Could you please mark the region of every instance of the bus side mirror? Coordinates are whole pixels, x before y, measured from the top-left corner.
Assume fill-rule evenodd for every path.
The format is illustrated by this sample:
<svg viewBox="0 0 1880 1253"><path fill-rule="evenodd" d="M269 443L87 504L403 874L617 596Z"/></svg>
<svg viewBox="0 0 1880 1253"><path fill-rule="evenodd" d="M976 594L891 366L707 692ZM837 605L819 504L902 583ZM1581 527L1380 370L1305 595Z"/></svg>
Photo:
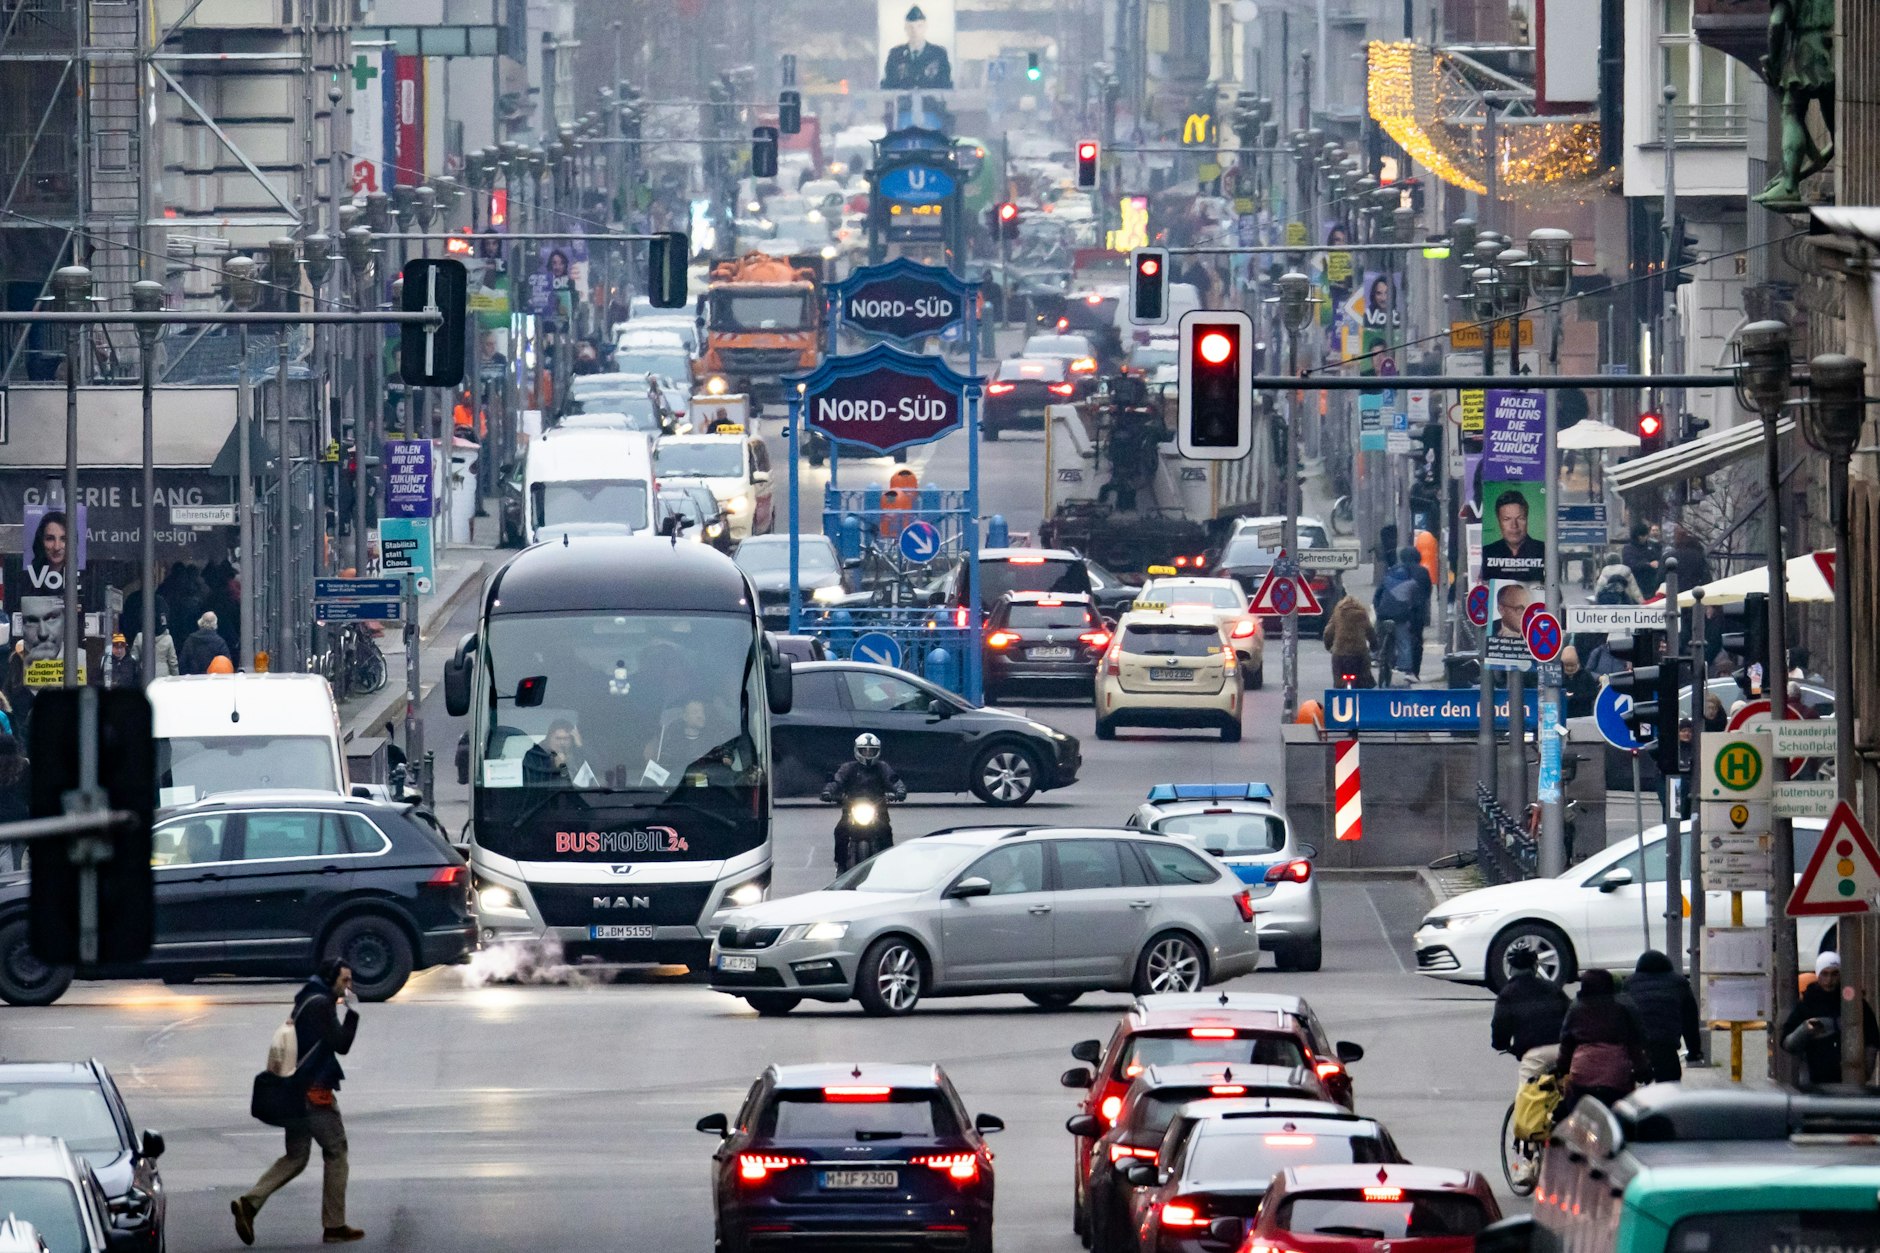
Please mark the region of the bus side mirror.
<svg viewBox="0 0 1880 1253"><path fill-rule="evenodd" d="M453 717L465 716L469 711L471 696L471 682L474 653L478 643L478 634L471 632L462 637L453 656L444 665L445 700L447 711Z"/></svg>
<svg viewBox="0 0 1880 1253"><path fill-rule="evenodd" d="M1530 1253L1535 1222L1531 1216L1517 1216L1502 1219L1483 1228L1474 1238L1474 1253Z"/></svg>
<svg viewBox="0 0 1880 1253"><path fill-rule="evenodd" d="M772 715L787 715L793 707L793 664L791 659L782 655L777 649L773 640L766 634L764 641L765 682L767 702Z"/></svg>

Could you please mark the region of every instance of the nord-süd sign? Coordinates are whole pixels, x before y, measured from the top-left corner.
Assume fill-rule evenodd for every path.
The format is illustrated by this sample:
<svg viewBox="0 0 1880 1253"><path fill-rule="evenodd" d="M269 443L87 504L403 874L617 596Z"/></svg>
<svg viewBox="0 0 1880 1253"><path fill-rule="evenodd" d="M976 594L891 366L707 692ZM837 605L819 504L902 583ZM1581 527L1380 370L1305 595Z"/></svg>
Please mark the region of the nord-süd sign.
<svg viewBox="0 0 1880 1253"><path fill-rule="evenodd" d="M952 371L940 358L916 355L879 344L859 355L829 359L818 370L800 380L805 385L799 402L804 420L832 440L886 454L939 438L963 424L965 389L978 381Z"/></svg>
<svg viewBox="0 0 1880 1253"><path fill-rule="evenodd" d="M905 343L945 332L961 321L973 296L971 287L943 268L899 259L884 264L860 269L835 288L837 309L845 329Z"/></svg>

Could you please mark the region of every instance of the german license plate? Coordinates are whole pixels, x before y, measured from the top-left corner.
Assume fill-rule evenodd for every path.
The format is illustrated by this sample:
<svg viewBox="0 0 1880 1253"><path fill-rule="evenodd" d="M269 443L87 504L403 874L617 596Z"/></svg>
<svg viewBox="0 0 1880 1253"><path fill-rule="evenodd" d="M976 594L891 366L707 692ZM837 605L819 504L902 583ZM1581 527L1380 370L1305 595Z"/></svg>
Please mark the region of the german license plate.
<svg viewBox="0 0 1880 1253"><path fill-rule="evenodd" d="M1189 680L1192 672L1185 669L1150 668L1149 676L1152 681L1166 681L1185 682Z"/></svg>
<svg viewBox="0 0 1880 1253"><path fill-rule="evenodd" d="M740 972L755 972L758 968L757 959L753 956L721 953L718 958L718 968L725 971Z"/></svg>
<svg viewBox="0 0 1880 1253"><path fill-rule="evenodd" d="M653 939L655 935L655 928L650 925L592 925L590 929L590 940L620 940Z"/></svg>
<svg viewBox="0 0 1880 1253"><path fill-rule="evenodd" d="M1072 649L1066 646L1031 647L1027 653L1028 659L1039 660L1062 660L1069 659L1072 655Z"/></svg>
<svg viewBox="0 0 1880 1253"><path fill-rule="evenodd" d="M898 1170L832 1170L821 1173L821 1186L827 1190L893 1189L898 1187Z"/></svg>

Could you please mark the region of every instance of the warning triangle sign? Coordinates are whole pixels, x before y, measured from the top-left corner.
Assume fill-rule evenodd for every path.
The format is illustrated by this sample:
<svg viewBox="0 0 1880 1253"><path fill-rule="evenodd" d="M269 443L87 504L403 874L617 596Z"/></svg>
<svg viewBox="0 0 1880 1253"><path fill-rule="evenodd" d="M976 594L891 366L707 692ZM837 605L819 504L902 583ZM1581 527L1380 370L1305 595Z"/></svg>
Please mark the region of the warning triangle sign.
<svg viewBox="0 0 1880 1253"><path fill-rule="evenodd" d="M1867 913L1873 909L1870 899L1880 892L1880 856L1849 804L1843 800L1837 804L1810 861L1788 902L1787 914L1797 916Z"/></svg>
<svg viewBox="0 0 1880 1253"><path fill-rule="evenodd" d="M1286 552L1281 550L1256 590L1249 606L1249 613L1271 616L1319 615L1323 610L1304 574L1281 574L1280 570L1286 559Z"/></svg>

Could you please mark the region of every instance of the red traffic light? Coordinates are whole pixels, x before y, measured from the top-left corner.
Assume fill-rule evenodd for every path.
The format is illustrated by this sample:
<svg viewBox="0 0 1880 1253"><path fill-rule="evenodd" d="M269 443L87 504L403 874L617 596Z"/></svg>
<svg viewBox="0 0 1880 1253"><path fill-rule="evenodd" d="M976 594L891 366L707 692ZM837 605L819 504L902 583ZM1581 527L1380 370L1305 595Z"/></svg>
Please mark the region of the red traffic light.
<svg viewBox="0 0 1880 1253"><path fill-rule="evenodd" d="M1228 335L1218 332L1212 332L1203 336L1199 342L1197 349L1201 358L1210 364L1218 365L1228 361L1234 350L1234 344Z"/></svg>
<svg viewBox="0 0 1880 1253"><path fill-rule="evenodd" d="M1647 411L1640 415L1638 421L1638 433L1642 439L1655 439L1662 435L1664 428L1664 422L1662 417L1658 412Z"/></svg>
<svg viewBox="0 0 1880 1253"><path fill-rule="evenodd" d="M1145 256L1140 260L1138 268L1141 275L1152 278L1160 272L1160 262L1158 258L1151 256Z"/></svg>
<svg viewBox="0 0 1880 1253"><path fill-rule="evenodd" d="M1098 153L1098 148L1096 143L1092 141L1083 141L1079 146L1078 157L1083 160L1094 160Z"/></svg>
<svg viewBox="0 0 1880 1253"><path fill-rule="evenodd" d="M1015 204L1007 202L1000 205L998 211L999 218L1004 221L1009 221L1015 218L1019 211Z"/></svg>

